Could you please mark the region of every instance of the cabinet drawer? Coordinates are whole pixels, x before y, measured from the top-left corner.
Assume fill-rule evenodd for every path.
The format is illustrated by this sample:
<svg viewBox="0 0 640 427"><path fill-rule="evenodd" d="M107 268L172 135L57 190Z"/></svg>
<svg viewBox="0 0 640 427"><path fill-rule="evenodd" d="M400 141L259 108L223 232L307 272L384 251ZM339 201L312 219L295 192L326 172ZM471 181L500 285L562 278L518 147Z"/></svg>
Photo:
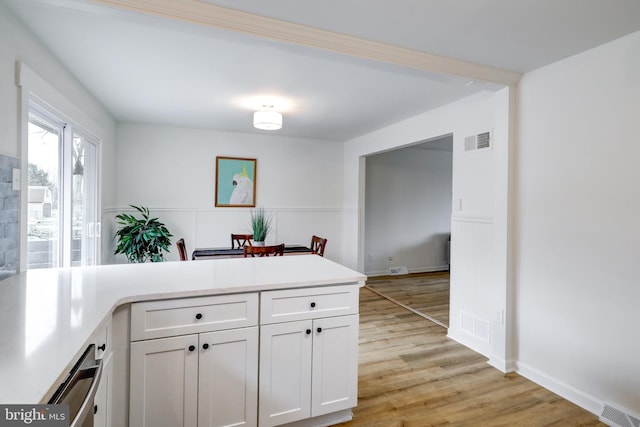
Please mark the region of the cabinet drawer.
<svg viewBox="0 0 640 427"><path fill-rule="evenodd" d="M267 324L336 316L358 313L359 295L359 284L349 285L333 286L261 292L261 313L260 320L261 324Z"/></svg>
<svg viewBox="0 0 640 427"><path fill-rule="evenodd" d="M92 341L95 346L95 355L96 359L101 359L107 357L111 352L111 322L109 318L109 321L96 332L92 338Z"/></svg>
<svg viewBox="0 0 640 427"><path fill-rule="evenodd" d="M133 341L211 331L253 326L258 325L258 293L253 293L227 295L134 303L131 307L131 340Z"/></svg>

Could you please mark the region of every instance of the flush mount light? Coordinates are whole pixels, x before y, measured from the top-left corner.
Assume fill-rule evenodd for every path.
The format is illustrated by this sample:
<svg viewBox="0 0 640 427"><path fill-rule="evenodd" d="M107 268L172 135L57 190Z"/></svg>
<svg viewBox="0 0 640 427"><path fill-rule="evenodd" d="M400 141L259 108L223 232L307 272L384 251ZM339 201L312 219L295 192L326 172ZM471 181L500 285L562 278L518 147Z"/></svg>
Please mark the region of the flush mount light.
<svg viewBox="0 0 640 427"><path fill-rule="evenodd" d="M263 110L254 112L253 119L253 124L255 128L265 130L277 130L282 128L282 114L278 112L273 110L273 105L269 106L263 106Z"/></svg>

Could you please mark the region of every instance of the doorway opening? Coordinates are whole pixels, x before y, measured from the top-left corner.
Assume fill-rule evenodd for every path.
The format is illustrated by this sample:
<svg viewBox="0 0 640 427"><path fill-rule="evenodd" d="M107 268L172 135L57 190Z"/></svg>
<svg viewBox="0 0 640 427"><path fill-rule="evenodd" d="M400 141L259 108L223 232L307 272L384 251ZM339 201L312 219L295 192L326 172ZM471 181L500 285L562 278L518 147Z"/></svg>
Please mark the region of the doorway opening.
<svg viewBox="0 0 640 427"><path fill-rule="evenodd" d="M366 157L365 175L365 273L372 278L366 283L373 291L427 318L444 327L448 327L449 297L450 240L451 230L453 168L453 134L448 134L406 146Z"/></svg>

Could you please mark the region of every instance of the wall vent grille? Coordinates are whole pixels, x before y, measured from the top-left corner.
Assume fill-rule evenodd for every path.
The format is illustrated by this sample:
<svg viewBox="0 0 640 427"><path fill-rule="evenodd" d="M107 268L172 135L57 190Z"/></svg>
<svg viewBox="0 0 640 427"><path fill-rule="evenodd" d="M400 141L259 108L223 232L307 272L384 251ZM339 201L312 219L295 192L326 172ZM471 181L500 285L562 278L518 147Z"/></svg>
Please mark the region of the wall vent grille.
<svg viewBox="0 0 640 427"><path fill-rule="evenodd" d="M490 134L489 132L485 132L477 135L477 149L481 149L490 148L491 139Z"/></svg>
<svg viewBox="0 0 640 427"><path fill-rule="evenodd" d="M634 417L626 413L621 410L606 404L600 417L600 420L604 422L610 426L621 427L640 427L640 419Z"/></svg>
<svg viewBox="0 0 640 427"><path fill-rule="evenodd" d="M489 343L491 342L490 335L491 337L490 323L486 320L480 318L470 313L461 310L460 315L460 329L465 332L472 335L481 340L485 342Z"/></svg>
<svg viewBox="0 0 640 427"><path fill-rule="evenodd" d="M391 267L389 270L389 274L392 275L399 275L408 274L408 270L406 266L400 266L398 267Z"/></svg>
<svg viewBox="0 0 640 427"><path fill-rule="evenodd" d="M491 148L491 132L485 132L479 134L466 137L464 141L465 145L465 151L473 151L487 149Z"/></svg>

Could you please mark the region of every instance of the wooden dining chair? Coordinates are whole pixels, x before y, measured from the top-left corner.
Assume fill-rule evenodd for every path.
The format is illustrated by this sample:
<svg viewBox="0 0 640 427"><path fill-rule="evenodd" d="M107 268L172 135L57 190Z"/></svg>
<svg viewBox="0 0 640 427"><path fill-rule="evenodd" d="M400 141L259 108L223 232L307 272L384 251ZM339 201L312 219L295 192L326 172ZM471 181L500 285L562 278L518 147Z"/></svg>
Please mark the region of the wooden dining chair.
<svg viewBox="0 0 640 427"><path fill-rule="evenodd" d="M187 261L188 259L187 251L185 242L183 238L180 238L176 243L176 245L178 249L178 253L181 261Z"/></svg>
<svg viewBox="0 0 640 427"><path fill-rule="evenodd" d="M324 252L327 241L327 239L323 238L313 235L311 239L311 241L310 248L313 254L317 254L321 256L324 256Z"/></svg>
<svg viewBox="0 0 640 427"><path fill-rule="evenodd" d="M236 248L240 249L247 245L250 246L252 245L251 240L253 239L253 235L251 234L231 234L231 249L235 249Z"/></svg>
<svg viewBox="0 0 640 427"><path fill-rule="evenodd" d="M276 256L283 256L285 244L278 244L280 245L264 246L244 246L244 257L252 257L259 256L257 257Z"/></svg>

